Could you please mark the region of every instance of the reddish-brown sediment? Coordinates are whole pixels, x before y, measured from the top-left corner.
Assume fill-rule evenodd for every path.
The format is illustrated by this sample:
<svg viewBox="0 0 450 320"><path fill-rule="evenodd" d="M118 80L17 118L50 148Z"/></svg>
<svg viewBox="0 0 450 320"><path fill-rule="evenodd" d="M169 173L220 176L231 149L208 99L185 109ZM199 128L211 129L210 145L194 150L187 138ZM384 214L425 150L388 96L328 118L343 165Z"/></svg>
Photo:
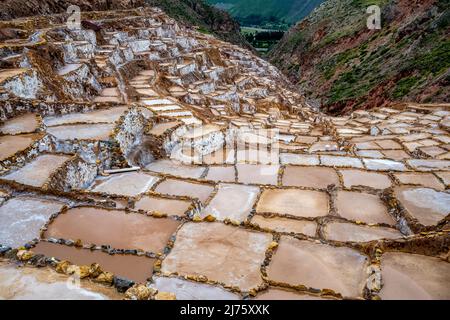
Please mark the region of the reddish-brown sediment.
<svg viewBox="0 0 450 320"><path fill-rule="evenodd" d="M98 263L104 271L111 272L117 276L141 283L145 282L152 275L155 259L149 258L145 256L137 256L129 254L117 254L111 255L102 251L85 249L47 242L40 242L31 250L37 254L43 254L48 257L53 257L62 260L66 260L72 263L80 266L85 265L90 265L94 263Z"/></svg>
<svg viewBox="0 0 450 320"><path fill-rule="evenodd" d="M127 213L123 211L101 209L90 207L72 208L64 214L58 216L45 233L45 237L50 238L50 237L76 240L81 239L82 243L102 245L109 245L117 249L140 249L146 251L156 252L161 252L166 245L170 237L181 223L171 219L158 219L135 213Z"/></svg>
<svg viewBox="0 0 450 320"><path fill-rule="evenodd" d="M279 282L294 284L302 284L306 286L318 289L330 289L347 297L362 297L365 284L365 269L367 265L367 257L352 249L344 247L338 248L324 244L320 244L308 241L300 241L296 239L287 237L282 237L278 248L268 269L268 275L270 279Z"/></svg>
<svg viewBox="0 0 450 320"><path fill-rule="evenodd" d="M190 201L171 199L159 198L148 196L143 196L140 200L136 202L135 207L136 210L142 210L148 212L159 212L164 213L170 216L174 215L177 216L185 216L185 215L192 204Z"/></svg>
<svg viewBox="0 0 450 320"><path fill-rule="evenodd" d="M285 186L292 186L305 187L326 189L330 185L339 185L339 179L336 172L331 168L309 167L291 167L289 166L285 168L282 183Z"/></svg>
<svg viewBox="0 0 450 320"><path fill-rule="evenodd" d="M266 250L272 237L267 234L239 229L219 223L187 223L178 231L176 244L168 256L162 263L162 272L177 272L182 275L200 275L205 276L212 280L218 281L233 286L237 286L244 290L248 290L259 286L262 282L259 268L264 259Z"/></svg>

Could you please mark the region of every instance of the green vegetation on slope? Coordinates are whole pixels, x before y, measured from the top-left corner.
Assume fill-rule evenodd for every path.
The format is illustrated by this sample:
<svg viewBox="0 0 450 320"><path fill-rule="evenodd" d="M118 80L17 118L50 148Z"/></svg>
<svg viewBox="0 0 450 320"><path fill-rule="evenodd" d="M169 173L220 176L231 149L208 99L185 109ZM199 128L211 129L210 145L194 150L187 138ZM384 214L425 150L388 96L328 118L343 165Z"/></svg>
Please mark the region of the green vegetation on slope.
<svg viewBox="0 0 450 320"><path fill-rule="evenodd" d="M241 27L241 32L249 43L260 53L264 54L270 51L281 39L284 35L284 31L271 30L267 30L258 28L246 27Z"/></svg>
<svg viewBox="0 0 450 320"><path fill-rule="evenodd" d="M289 31L280 43L270 54L271 61L282 69L295 82L299 84L301 90L307 93L312 102L322 105L323 109L335 113L347 112L357 108L378 106L386 102L407 100L421 102L443 102L448 101L450 70L449 15L448 5L442 5L446 0L423 3L413 9L408 6L408 0L329 0L310 16ZM373 3L382 6L382 30L369 30L365 25L368 16L365 12L365 8Z"/></svg>
<svg viewBox="0 0 450 320"><path fill-rule="evenodd" d="M206 0L210 3L219 8L226 10L231 13L233 17L237 18L243 25L250 26L263 26L267 29L281 29L280 26L293 24L301 20L306 16L324 0Z"/></svg>

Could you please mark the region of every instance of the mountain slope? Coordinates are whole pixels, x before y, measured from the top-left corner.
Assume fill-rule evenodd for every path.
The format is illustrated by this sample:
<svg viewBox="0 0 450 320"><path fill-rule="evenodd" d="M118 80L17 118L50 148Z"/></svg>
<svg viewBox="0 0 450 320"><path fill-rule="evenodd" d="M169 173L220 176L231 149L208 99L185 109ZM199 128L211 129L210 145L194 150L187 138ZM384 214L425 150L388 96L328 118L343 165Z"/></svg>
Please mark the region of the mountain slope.
<svg viewBox="0 0 450 320"><path fill-rule="evenodd" d="M325 0L243 0L208 0L208 2L228 11L235 17L239 19L245 18L252 15L259 16L264 18L275 17L279 19L282 19L291 24L300 20L306 16L317 6Z"/></svg>
<svg viewBox="0 0 450 320"><path fill-rule="evenodd" d="M146 1L142 0L61 0L0 0L0 20L8 20L21 17L25 17L39 15L46 15L58 13L64 13L70 5L78 5L82 11L98 11L122 9L136 8L144 5Z"/></svg>
<svg viewBox="0 0 450 320"><path fill-rule="evenodd" d="M244 37L240 35L240 25L227 13L217 9L207 4L202 0L95 0L6 0L0 0L0 19L4 20L37 15L45 15L66 12L67 8L72 4L80 6L82 11L98 11L135 8L144 6L147 4L161 8L169 15L178 20L191 25L199 26L201 31L214 34L224 40L250 48Z"/></svg>
<svg viewBox="0 0 450 320"><path fill-rule="evenodd" d="M298 84L301 91L316 105L322 104L324 110L333 113L344 113L359 108L367 108L383 105L390 101L449 102L450 64L449 22L450 18L449 0L328 0L319 7L307 18L290 30L270 54L270 60L289 76L292 81ZM366 26L366 9L368 5L376 3L382 7L382 30L369 30Z"/></svg>
<svg viewBox="0 0 450 320"><path fill-rule="evenodd" d="M209 5L202 0L146 0L147 4L161 8L170 16L180 22L182 22L200 27L200 31L214 34L221 39L250 49L251 46L240 33L240 24L232 18L227 12L220 10Z"/></svg>

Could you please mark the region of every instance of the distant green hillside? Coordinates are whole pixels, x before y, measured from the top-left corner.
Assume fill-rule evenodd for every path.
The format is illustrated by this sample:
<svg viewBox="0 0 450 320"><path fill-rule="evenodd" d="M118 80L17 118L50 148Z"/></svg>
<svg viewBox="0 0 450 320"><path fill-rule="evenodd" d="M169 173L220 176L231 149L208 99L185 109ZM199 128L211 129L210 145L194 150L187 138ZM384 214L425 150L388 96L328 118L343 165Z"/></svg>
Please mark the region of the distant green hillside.
<svg viewBox="0 0 450 320"><path fill-rule="evenodd" d="M322 107L322 110L335 114L349 113L356 109L377 107L389 104L393 102L446 103L450 102L450 19L449 0L437 0L417 1L413 7L410 0L327 0L319 8L290 30L269 54L270 61L281 69L299 88L308 98L310 103ZM366 25L367 18L366 9L369 4L377 4L381 6L382 30L369 30Z"/></svg>
<svg viewBox="0 0 450 320"><path fill-rule="evenodd" d="M294 24L305 17L320 4L325 0L206 0L210 3L217 7L225 10L229 12L243 24L260 25L264 23L264 20L272 19L273 20L284 21L289 24ZM261 23L251 23L254 22L258 22L258 20L263 22Z"/></svg>
<svg viewBox="0 0 450 320"><path fill-rule="evenodd" d="M199 26L200 31L213 34L221 39L247 48L251 48L250 44L245 39L240 33L240 25L226 12L219 10L208 4L203 0L144 0L149 5L158 7L162 9L170 16L179 21L191 25Z"/></svg>

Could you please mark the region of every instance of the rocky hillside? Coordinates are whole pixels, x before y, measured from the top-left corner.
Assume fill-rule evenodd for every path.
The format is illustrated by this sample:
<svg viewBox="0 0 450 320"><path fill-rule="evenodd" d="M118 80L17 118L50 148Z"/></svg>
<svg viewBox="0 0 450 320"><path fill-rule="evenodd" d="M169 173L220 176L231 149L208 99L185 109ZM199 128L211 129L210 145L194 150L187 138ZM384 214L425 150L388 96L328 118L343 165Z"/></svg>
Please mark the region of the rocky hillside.
<svg viewBox="0 0 450 320"><path fill-rule="evenodd" d="M146 4L161 8L171 16L179 21L192 25L198 26L200 30L206 33L211 33L224 40L247 47L251 47L240 34L240 26L228 13L214 8L210 6L201 0L95 0L91 1L85 0L4 0L0 2L0 20L8 20L20 17L25 17L39 15L45 15L57 13L64 13L71 4L80 6L82 11L96 11L137 8L145 6Z"/></svg>
<svg viewBox="0 0 450 320"><path fill-rule="evenodd" d="M275 18L286 21L288 23L293 24L307 16L314 8L324 1L324 0L257 0L206 0L210 3L231 13L233 17L235 17L241 20L250 16L259 17L263 20L265 18Z"/></svg>
<svg viewBox="0 0 450 320"><path fill-rule="evenodd" d="M25 17L39 15L46 15L65 12L70 5L79 5L82 11L98 11L135 8L145 4L145 0L66 0L2 0L0 3L0 20L8 20L20 17Z"/></svg>
<svg viewBox="0 0 450 320"><path fill-rule="evenodd" d="M383 106L390 102L401 101L432 102L449 102L448 96L450 79L449 0L328 0L319 7L309 16L290 30L270 54L270 60L287 74L300 88L314 105L322 105L323 110L336 114L345 113L355 109ZM382 9L382 30L369 30L366 26L367 15L366 8L371 4L378 4Z"/></svg>
<svg viewBox="0 0 450 320"><path fill-rule="evenodd" d="M149 5L161 8L170 16L180 22L183 22L192 25L198 26L200 31L206 33L211 33L223 40L251 49L251 46L240 33L240 25L226 12L213 7L202 0L145 0Z"/></svg>

